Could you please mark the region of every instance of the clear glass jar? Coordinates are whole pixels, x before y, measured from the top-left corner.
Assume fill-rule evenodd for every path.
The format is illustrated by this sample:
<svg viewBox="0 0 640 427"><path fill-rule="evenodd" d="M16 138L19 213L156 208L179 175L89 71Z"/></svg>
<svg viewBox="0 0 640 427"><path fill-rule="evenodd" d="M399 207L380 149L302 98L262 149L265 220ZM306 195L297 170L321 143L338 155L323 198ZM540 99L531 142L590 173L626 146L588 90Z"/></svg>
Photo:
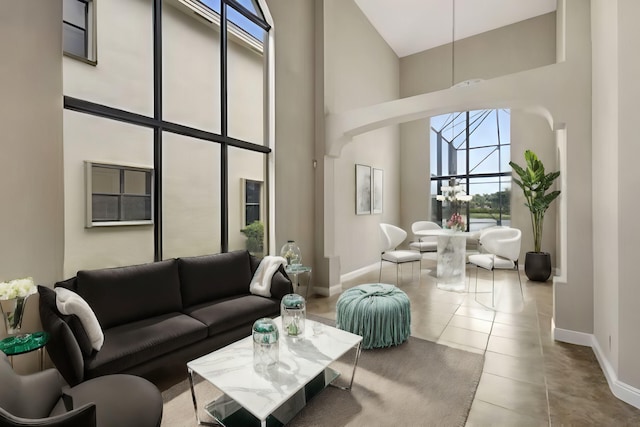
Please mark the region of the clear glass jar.
<svg viewBox="0 0 640 427"><path fill-rule="evenodd" d="M281 305L281 316L283 331L287 336L300 336L304 334L306 319L306 304L303 296L296 294L287 294L282 298Z"/></svg>
<svg viewBox="0 0 640 427"><path fill-rule="evenodd" d="M295 241L289 240L286 244L282 246L280 253L281 256L286 259L287 265L293 267L302 265L302 259L301 252Z"/></svg>
<svg viewBox="0 0 640 427"><path fill-rule="evenodd" d="M279 361L279 333L276 323L270 318L261 318L254 322L252 331L253 341L254 357L253 361L254 367L258 370L263 370L277 365Z"/></svg>

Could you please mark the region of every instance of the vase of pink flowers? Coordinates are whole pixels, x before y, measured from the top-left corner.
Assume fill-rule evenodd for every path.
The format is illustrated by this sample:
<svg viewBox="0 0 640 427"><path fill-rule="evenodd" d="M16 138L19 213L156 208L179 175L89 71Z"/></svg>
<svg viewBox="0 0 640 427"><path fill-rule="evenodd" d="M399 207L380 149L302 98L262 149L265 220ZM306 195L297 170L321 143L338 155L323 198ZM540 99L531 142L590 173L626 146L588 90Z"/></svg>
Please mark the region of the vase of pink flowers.
<svg viewBox="0 0 640 427"><path fill-rule="evenodd" d="M462 186L454 179L452 179L449 186L442 186L441 189L442 193L436 196L436 200L443 202L443 207L446 203L451 210L452 214L450 218L446 222L443 220L445 228L455 231L466 231L466 224L465 217L459 213L463 203L469 202L472 198L472 196L466 194Z"/></svg>
<svg viewBox="0 0 640 427"><path fill-rule="evenodd" d="M452 230L455 231L465 231L466 227L465 221L463 216L460 213L454 212L446 224L447 228Z"/></svg>

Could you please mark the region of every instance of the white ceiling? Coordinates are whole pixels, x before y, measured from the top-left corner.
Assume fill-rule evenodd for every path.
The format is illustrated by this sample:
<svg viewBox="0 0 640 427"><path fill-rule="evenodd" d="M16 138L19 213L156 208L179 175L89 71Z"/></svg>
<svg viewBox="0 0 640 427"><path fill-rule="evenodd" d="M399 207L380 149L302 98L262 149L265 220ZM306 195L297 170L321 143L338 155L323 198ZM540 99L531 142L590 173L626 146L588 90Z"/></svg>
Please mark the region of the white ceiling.
<svg viewBox="0 0 640 427"><path fill-rule="evenodd" d="M453 19L455 15L455 40L461 39L557 10L555 0L386 0L354 0L368 19L399 57L403 57L451 42L454 35Z"/></svg>

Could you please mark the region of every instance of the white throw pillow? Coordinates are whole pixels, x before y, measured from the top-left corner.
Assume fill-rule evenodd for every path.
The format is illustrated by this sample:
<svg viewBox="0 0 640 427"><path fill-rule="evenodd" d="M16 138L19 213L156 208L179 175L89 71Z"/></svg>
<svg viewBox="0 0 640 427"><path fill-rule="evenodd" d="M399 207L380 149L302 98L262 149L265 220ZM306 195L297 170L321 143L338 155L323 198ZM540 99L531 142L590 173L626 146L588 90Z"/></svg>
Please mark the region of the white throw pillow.
<svg viewBox="0 0 640 427"><path fill-rule="evenodd" d="M56 306L61 313L67 315L75 315L79 318L92 345L96 352L100 350L104 342L104 335L98 320L93 311L86 301L76 293L63 287L57 287L53 289L56 293Z"/></svg>

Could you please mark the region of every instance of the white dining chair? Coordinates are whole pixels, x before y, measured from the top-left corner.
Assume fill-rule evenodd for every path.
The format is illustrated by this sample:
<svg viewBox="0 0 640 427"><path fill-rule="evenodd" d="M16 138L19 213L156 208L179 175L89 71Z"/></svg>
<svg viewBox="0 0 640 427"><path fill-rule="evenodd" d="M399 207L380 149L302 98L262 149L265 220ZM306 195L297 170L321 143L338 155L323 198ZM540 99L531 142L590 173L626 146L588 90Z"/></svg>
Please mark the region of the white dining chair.
<svg viewBox="0 0 640 427"><path fill-rule="evenodd" d="M492 272L492 306L495 306L495 269L508 269L517 271L520 287L521 295L524 300L521 280L518 265L518 261L521 245L521 232L519 229L507 227L498 227L482 232L480 239L480 246L482 253L469 256L469 263L476 265L476 282L475 289L477 297L478 268L483 268Z"/></svg>
<svg viewBox="0 0 640 427"><path fill-rule="evenodd" d="M381 237L381 256L379 278L379 282L381 279L382 265L383 261L391 262L396 264L396 285L399 285L399 266L404 263L411 262L421 262L422 255L419 251L413 250L400 250L396 249L406 240L407 232L401 228L390 224L380 223ZM413 273L413 264L412 266L412 275ZM419 278L421 277L419 271Z"/></svg>
<svg viewBox="0 0 640 427"><path fill-rule="evenodd" d="M437 223L430 221L416 221L411 226L414 237L415 240L409 243L409 248L421 252L421 262L422 260L422 254L426 252L437 252L437 236L426 236L418 234L422 231L433 230L441 230L442 228Z"/></svg>

